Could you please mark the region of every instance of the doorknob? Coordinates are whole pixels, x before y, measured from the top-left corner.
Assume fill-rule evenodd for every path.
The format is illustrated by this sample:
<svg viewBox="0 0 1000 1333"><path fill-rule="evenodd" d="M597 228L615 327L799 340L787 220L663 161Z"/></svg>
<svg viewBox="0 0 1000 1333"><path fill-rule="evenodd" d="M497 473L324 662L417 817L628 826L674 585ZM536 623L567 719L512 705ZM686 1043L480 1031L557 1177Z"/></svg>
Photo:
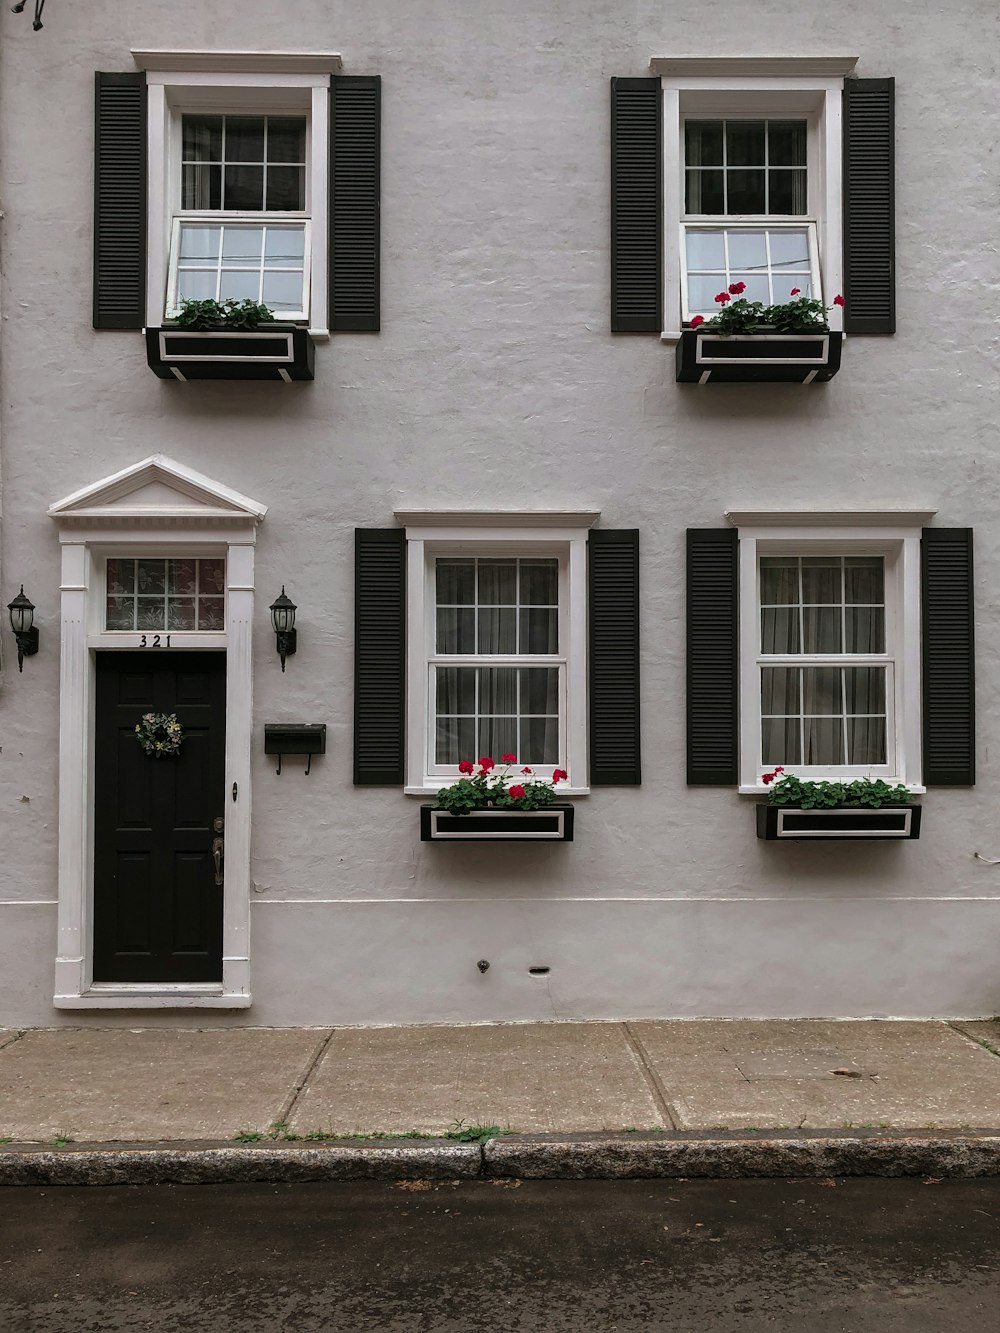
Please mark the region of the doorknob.
<svg viewBox="0 0 1000 1333"><path fill-rule="evenodd" d="M212 851L215 867L214 881L216 886L221 886L224 881L223 871L224 851L224 817L217 817L212 824L216 834L212 844Z"/></svg>

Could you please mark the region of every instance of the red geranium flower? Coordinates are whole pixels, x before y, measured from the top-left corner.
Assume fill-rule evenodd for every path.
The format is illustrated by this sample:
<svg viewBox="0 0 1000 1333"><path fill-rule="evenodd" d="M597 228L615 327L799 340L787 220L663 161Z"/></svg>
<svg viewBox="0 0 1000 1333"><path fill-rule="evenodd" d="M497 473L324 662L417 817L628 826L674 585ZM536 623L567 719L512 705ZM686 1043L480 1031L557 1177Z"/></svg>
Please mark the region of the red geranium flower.
<svg viewBox="0 0 1000 1333"><path fill-rule="evenodd" d="M501 756L501 762L506 763L516 763L517 759L516 755L511 753L506 753Z"/></svg>
<svg viewBox="0 0 1000 1333"><path fill-rule="evenodd" d="M553 773L553 782L556 783L562 780L568 780L568 775L567 771L560 769L556 769Z"/></svg>
<svg viewBox="0 0 1000 1333"><path fill-rule="evenodd" d="M717 294L714 299L715 303L723 304L727 303L731 298L729 292L724 291Z"/></svg>
<svg viewBox="0 0 1000 1333"><path fill-rule="evenodd" d="M780 773L784 772L783 766L776 766L774 770L770 773L764 773L762 776L762 783L765 785L769 785L778 775Z"/></svg>
<svg viewBox="0 0 1000 1333"><path fill-rule="evenodd" d="M731 284L728 289L730 294L740 296L746 289L746 284L739 280L738 282Z"/></svg>
<svg viewBox="0 0 1000 1333"><path fill-rule="evenodd" d="M696 328L704 322L704 317L700 315L695 315L690 322L690 327Z"/></svg>
<svg viewBox="0 0 1000 1333"><path fill-rule="evenodd" d="M508 788L508 793L511 798L523 798L525 795L525 789L523 785L515 784Z"/></svg>
<svg viewBox="0 0 1000 1333"><path fill-rule="evenodd" d="M496 766L495 765L494 761L491 757L485 756L487 757L480 757L478 763L485 773L489 771Z"/></svg>
<svg viewBox="0 0 1000 1333"><path fill-rule="evenodd" d="M461 761L458 766L458 771L462 774L469 775L474 771L474 766L472 762L467 760Z"/></svg>
<svg viewBox="0 0 1000 1333"><path fill-rule="evenodd" d="M790 293L792 297L799 295L801 289L797 288L793 288Z"/></svg>
<svg viewBox="0 0 1000 1333"><path fill-rule="evenodd" d="M844 297L840 294L839 294L834 297L833 304L839 306L843 308L846 304Z"/></svg>
<svg viewBox="0 0 1000 1333"><path fill-rule="evenodd" d="M533 770L529 767L523 767L521 771L523 775L528 775L532 774Z"/></svg>

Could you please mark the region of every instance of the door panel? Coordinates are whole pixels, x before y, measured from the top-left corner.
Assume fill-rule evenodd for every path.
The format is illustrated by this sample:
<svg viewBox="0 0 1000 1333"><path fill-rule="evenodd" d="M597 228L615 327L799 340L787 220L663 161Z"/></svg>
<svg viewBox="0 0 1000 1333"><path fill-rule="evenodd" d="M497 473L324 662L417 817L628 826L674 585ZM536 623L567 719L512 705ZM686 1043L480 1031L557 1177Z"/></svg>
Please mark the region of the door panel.
<svg viewBox="0 0 1000 1333"><path fill-rule="evenodd" d="M94 982L221 982L223 887L214 885L213 819L224 813L225 695L225 654L146 650L140 653L98 653L97 659L95 794ZM133 729L145 712L176 713L184 736L180 756L156 759L144 755Z"/></svg>

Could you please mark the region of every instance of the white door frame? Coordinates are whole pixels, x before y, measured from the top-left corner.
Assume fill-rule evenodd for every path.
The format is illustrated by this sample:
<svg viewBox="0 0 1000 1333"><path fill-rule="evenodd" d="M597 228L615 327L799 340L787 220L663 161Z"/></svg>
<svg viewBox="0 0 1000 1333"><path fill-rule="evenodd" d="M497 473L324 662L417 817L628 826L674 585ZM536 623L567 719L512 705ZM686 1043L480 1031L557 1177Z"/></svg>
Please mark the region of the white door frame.
<svg viewBox="0 0 1000 1333"><path fill-rule="evenodd" d="M54 1006L61 1009L244 1008L250 1006L250 873L252 678L252 632L254 608L254 553L256 530L267 508L162 455L156 455L67 497L48 510L58 524L62 555L60 685L58 929ZM173 984L92 983L95 652L139 648L139 634L103 631L104 560L113 555L226 555L226 627L224 633L172 633L172 649L226 650L226 865L224 898L222 983Z"/></svg>

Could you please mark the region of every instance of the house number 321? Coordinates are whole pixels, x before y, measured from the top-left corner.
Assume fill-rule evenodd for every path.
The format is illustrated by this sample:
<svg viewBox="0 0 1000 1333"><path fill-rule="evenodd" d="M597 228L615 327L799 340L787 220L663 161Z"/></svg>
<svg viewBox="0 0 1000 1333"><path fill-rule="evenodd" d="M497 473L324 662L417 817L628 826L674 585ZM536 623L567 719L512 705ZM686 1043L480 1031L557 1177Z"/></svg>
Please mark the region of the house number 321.
<svg viewBox="0 0 1000 1333"><path fill-rule="evenodd" d="M171 634L164 635L158 634L147 636L147 634L140 635L139 648L151 647L156 648L163 646L169 648L171 645Z"/></svg>

